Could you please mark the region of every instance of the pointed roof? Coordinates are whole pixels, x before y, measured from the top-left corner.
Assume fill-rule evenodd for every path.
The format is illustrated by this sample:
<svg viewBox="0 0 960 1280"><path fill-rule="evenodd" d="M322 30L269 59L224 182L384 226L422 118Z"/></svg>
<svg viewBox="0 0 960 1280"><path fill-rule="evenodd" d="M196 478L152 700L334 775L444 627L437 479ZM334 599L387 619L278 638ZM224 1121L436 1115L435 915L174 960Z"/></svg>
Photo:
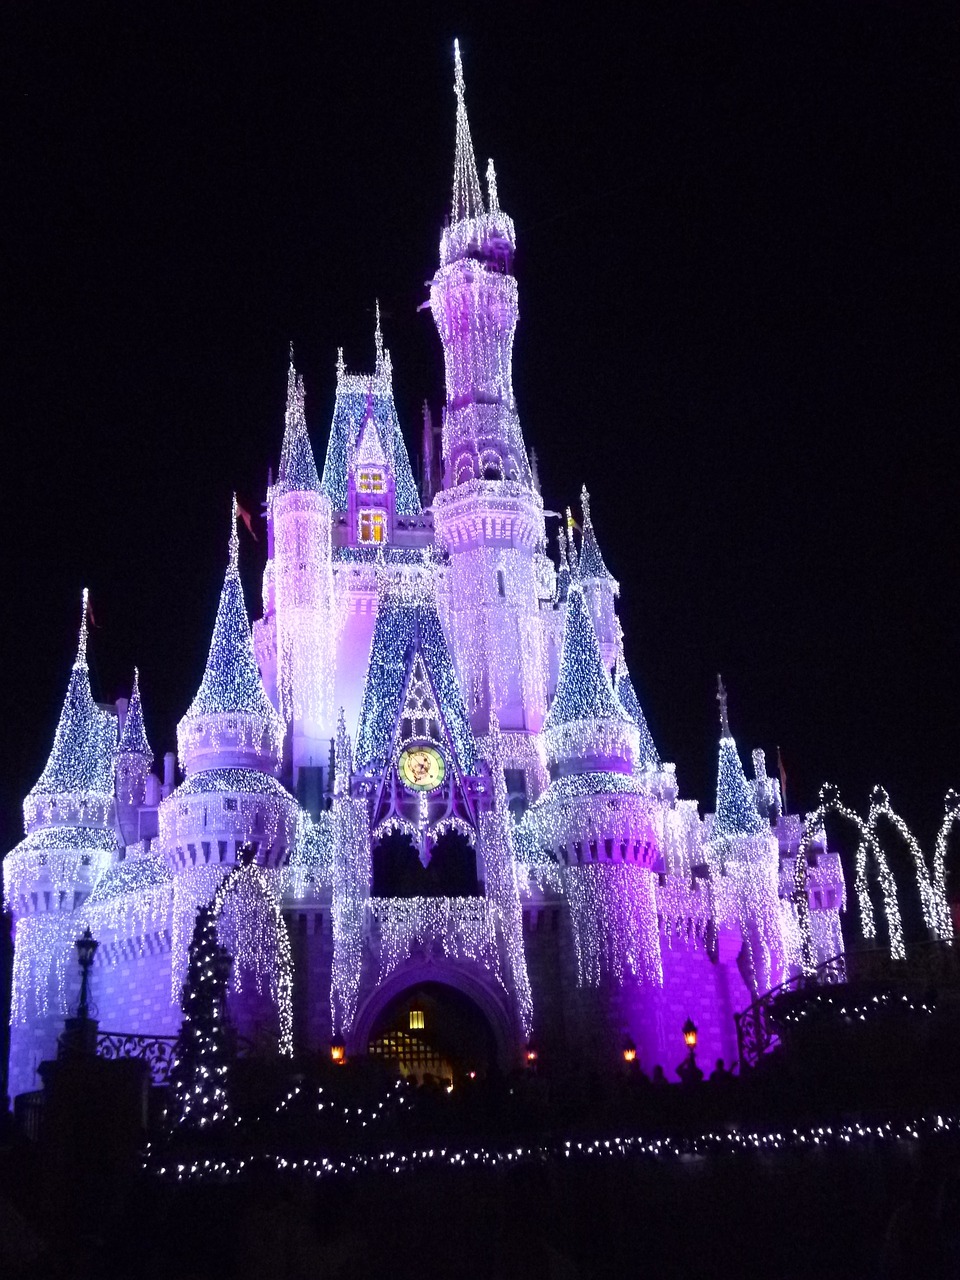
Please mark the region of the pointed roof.
<svg viewBox="0 0 960 1280"><path fill-rule="evenodd" d="M305 422L305 392L302 376L297 375L293 361L293 351L291 345L284 432L278 476L274 492L278 495L291 492L320 492L320 481Z"/></svg>
<svg viewBox="0 0 960 1280"><path fill-rule="evenodd" d="M639 744L638 763L641 767L660 770L661 766L661 759L654 742L636 693L622 651L617 660L614 686L619 700L639 730Z"/></svg>
<svg viewBox="0 0 960 1280"><path fill-rule="evenodd" d="M720 705L721 733L719 753L716 810L713 829L713 837L730 837L769 834L769 825L759 814L744 773L735 742L730 733L727 717L727 695L721 679L718 675L718 701Z"/></svg>
<svg viewBox="0 0 960 1280"><path fill-rule="evenodd" d="M559 560L556 583L556 603L564 603L567 597L571 579L571 574L567 554L567 541L563 526L557 530L557 537Z"/></svg>
<svg viewBox="0 0 960 1280"><path fill-rule="evenodd" d="M455 39L454 44L456 112L456 136L453 193L451 223L474 218L484 213L483 203L473 144L465 104L465 87L459 41Z"/></svg>
<svg viewBox="0 0 960 1280"><path fill-rule="evenodd" d="M630 717L616 693L602 658L595 629L584 601L582 587L574 581L569 588L557 688L543 727L545 731L577 721L603 719L631 722Z"/></svg>
<svg viewBox="0 0 960 1280"><path fill-rule="evenodd" d="M372 392L368 395L367 412L362 428L354 459L354 467L386 467L388 462L379 439L373 408Z"/></svg>
<svg viewBox="0 0 960 1280"><path fill-rule="evenodd" d="M384 353L381 365L382 340L378 348L376 369L373 375L347 373L342 357L342 351L338 353L336 398L320 488L328 496L335 511L346 511L348 503L348 473L350 460L357 448L368 419L372 415L380 447L394 475L396 511L398 515L418 515L422 509L394 401L389 353Z"/></svg>
<svg viewBox="0 0 960 1280"><path fill-rule="evenodd" d="M356 769L384 769L389 763L389 756L415 666L420 662L436 698L444 728L448 736L461 774L472 774L476 764L476 748L464 700L439 619L435 600L426 593L414 594L402 589L388 588L381 593L356 740L355 759Z"/></svg>
<svg viewBox="0 0 960 1280"><path fill-rule="evenodd" d="M40 777L28 795L32 797L48 795L93 794L110 797L114 790L114 755L116 748L116 718L98 707L92 696L86 655L87 639L88 591L84 589L82 599L82 613L77 651L50 754Z"/></svg>
<svg viewBox="0 0 960 1280"><path fill-rule="evenodd" d="M283 726L265 691L255 657L250 627L238 567L237 505L235 495L233 501L228 563L219 602L204 674L199 688L180 725L181 730L187 721L220 714L243 714L260 719L282 738Z"/></svg>
<svg viewBox="0 0 960 1280"><path fill-rule="evenodd" d="M594 579L604 579L616 585L616 581L607 568L601 554L592 523L589 494L584 484L581 491L581 502L583 514L583 523L579 561L580 576L583 580Z"/></svg>
<svg viewBox="0 0 960 1280"><path fill-rule="evenodd" d="M139 687L139 671L135 666L133 687L117 750L117 755L136 755L145 758L148 768L154 757L145 731Z"/></svg>

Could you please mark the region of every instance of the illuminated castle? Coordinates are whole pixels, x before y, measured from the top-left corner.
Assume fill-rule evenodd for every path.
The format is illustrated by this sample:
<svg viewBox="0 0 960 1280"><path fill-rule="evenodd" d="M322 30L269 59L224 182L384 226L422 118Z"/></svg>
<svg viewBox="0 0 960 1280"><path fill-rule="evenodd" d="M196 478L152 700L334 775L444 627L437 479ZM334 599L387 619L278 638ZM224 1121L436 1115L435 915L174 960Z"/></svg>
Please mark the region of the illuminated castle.
<svg viewBox="0 0 960 1280"><path fill-rule="evenodd" d="M838 916L846 893L838 860L814 831L806 912L796 912L793 868L803 824L781 812L780 788L756 751L749 782L727 724L723 689L716 812L701 817L696 801L681 799L674 765L661 761L628 671L614 579L601 554L585 490L580 517L550 529L512 391L512 346L518 314L514 223L500 208L492 161L482 193L466 113L462 69L457 51L454 198L428 300L444 348L446 393L440 432L425 413L420 476L416 483L393 400L391 361L377 323L373 373L349 374L340 354L326 460L320 474L306 427L303 384L291 361L279 468L265 495L268 538L262 616L251 628L239 576L236 507L229 528L225 575L203 679L177 730L180 784L172 755L156 774L136 680L130 699L107 709L93 702L86 661L86 619L49 761L24 803L25 839L4 858L5 895L16 919L10 1093L34 1089L36 1063L54 1055L64 1015L76 999L74 941L88 924L100 944L92 981L101 1027L148 1036L175 1034L189 941L198 907L212 901L244 845L254 851L246 890L225 896L220 936L235 958L229 1014L245 1037L300 1053L407 1054L446 1017L482 1027L452 1067L517 1066L533 1042L544 1065L616 1069L624 1044L635 1044L644 1067L677 1061L681 1023L693 1017L705 1059L736 1057L734 1012L797 970L803 944L819 963L843 950Z"/></svg>

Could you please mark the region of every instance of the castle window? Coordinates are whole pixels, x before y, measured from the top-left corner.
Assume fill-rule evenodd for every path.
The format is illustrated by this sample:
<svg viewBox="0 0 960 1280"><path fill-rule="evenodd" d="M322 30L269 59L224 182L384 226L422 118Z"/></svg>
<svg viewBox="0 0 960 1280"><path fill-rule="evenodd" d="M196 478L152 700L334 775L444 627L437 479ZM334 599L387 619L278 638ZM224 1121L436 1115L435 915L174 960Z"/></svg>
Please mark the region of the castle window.
<svg viewBox="0 0 960 1280"><path fill-rule="evenodd" d="M384 511L367 509L359 511L359 541L363 544L380 544L386 542L386 516Z"/></svg>
<svg viewBox="0 0 960 1280"><path fill-rule="evenodd" d="M225 797L223 802L225 811L237 811L237 797Z"/></svg>
<svg viewBox="0 0 960 1280"><path fill-rule="evenodd" d="M409 1030L424 1030L425 1026L424 1009L415 1007L409 1010Z"/></svg>
<svg viewBox="0 0 960 1280"><path fill-rule="evenodd" d="M385 482L384 473L378 469L360 469L357 486L359 492L370 494L383 494L385 490Z"/></svg>
<svg viewBox="0 0 960 1280"><path fill-rule="evenodd" d="M501 569L496 570L496 578L498 594L501 597L506 597L505 572Z"/></svg>

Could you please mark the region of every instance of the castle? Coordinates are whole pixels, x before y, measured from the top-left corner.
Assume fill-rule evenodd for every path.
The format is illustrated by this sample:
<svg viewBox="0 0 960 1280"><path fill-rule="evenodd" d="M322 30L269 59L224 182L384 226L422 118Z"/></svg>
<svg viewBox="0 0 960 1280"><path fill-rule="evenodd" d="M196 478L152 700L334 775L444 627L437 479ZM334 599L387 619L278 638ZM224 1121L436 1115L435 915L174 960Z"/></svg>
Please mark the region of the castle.
<svg viewBox="0 0 960 1280"><path fill-rule="evenodd" d="M245 865L220 908L220 936L234 957L229 1013L240 1035L283 1052L395 1056L409 1068L509 1069L536 1052L542 1061L614 1071L628 1046L646 1067L677 1060L683 1021L693 1018L704 1058L737 1056L733 1013L798 970L802 927L819 963L841 952L845 887L839 860L813 832L803 921L795 906L794 869L803 823L782 811L780 787L757 750L748 781L728 725L723 689L715 813L681 797L675 766L661 760L629 674L616 606L619 586L604 561L585 490L578 520L545 509L534 460L524 442L512 384L512 347L518 315L514 224L500 206L492 161L480 188L457 49L454 196L428 298L445 356L445 403L439 430L425 410L420 474L416 482L394 403L391 360L377 319L373 373L349 373L339 354L332 422L321 474L306 427L303 384L291 359L279 467L266 492L267 551L261 617L251 625L240 582L236 502L226 538L226 568L203 680L177 728L177 751L155 772L136 678L130 698L105 707L92 699L85 600L77 655L47 765L24 802L25 837L4 859L4 896L16 919L9 1092L35 1089L37 1063L53 1056L79 981L73 943L88 925L99 944L91 985L102 1027L142 1036L175 1035L193 920L239 862Z"/></svg>

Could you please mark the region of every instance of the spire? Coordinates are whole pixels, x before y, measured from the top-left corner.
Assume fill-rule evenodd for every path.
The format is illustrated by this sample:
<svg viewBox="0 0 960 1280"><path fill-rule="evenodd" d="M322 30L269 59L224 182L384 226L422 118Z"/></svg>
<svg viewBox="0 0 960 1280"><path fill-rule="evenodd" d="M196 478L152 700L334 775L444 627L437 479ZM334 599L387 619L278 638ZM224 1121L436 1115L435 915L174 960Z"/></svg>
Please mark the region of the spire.
<svg viewBox="0 0 960 1280"><path fill-rule="evenodd" d="M576 523L573 518L571 509L568 505L566 509L566 527L569 565L571 580L580 580L578 557L574 534Z"/></svg>
<svg viewBox="0 0 960 1280"><path fill-rule="evenodd" d="M388 356L385 352L382 333L379 299L375 299L375 371L377 376L382 376L387 364Z"/></svg>
<svg viewBox="0 0 960 1280"><path fill-rule="evenodd" d="M302 377L297 374L293 360L293 348L291 343L288 375L284 433L276 491L277 495L292 492L320 492L320 482L307 430L305 418L305 391Z"/></svg>
<svg viewBox="0 0 960 1280"><path fill-rule="evenodd" d="M758 812L745 777L735 742L730 732L727 714L727 693L719 674L717 699L720 706L721 732L718 771L716 812L713 829L714 837L752 836L769 833L769 825Z"/></svg>
<svg viewBox="0 0 960 1280"><path fill-rule="evenodd" d="M135 666L133 687L117 750L118 755L136 755L144 758L148 767L154 758L145 730L142 711L138 669Z"/></svg>
<svg viewBox="0 0 960 1280"><path fill-rule="evenodd" d="M178 728L181 759L185 754L185 747L194 733L202 732L202 720L208 717L226 715L249 718L278 750L283 734L283 723L267 697L255 658L251 633L238 566L238 541L236 525L236 500L234 496L229 544L229 556L205 669L199 689Z"/></svg>
<svg viewBox="0 0 960 1280"><path fill-rule="evenodd" d="M570 570L567 554L567 546L565 528L561 525L557 531L557 541L559 560L556 589L556 599L559 604L566 601L571 579Z"/></svg>
<svg viewBox="0 0 960 1280"><path fill-rule="evenodd" d="M88 591L84 589L77 651L50 754L40 777L29 793L29 797L72 794L84 797L93 793L103 798L112 797L114 789L114 754L116 747L116 721L113 716L101 710L93 700L87 663L87 631Z"/></svg>
<svg viewBox="0 0 960 1280"><path fill-rule="evenodd" d="M721 732L721 738L731 738L728 720L727 693L720 674L718 672L717 681L717 694L716 696L719 707Z"/></svg>
<svg viewBox="0 0 960 1280"><path fill-rule="evenodd" d="M639 743L638 762L641 767L659 771L661 767L661 759L654 742L643 711L636 693L621 649L616 664L614 686L618 698L639 731Z"/></svg>
<svg viewBox="0 0 960 1280"><path fill-rule="evenodd" d="M451 222L456 223L462 220L475 218L484 212L480 185L465 103L465 89L459 41L454 40L455 77L455 93L457 101L456 124L456 141L452 211Z"/></svg>
<svg viewBox="0 0 960 1280"><path fill-rule="evenodd" d="M630 718L612 686L609 674L603 662L595 629L585 604L581 587L575 581L569 589L556 693L547 715L544 727L545 731L576 721L605 719L629 722Z"/></svg>
<svg viewBox="0 0 960 1280"><path fill-rule="evenodd" d="M589 494L584 484L581 490L581 503L583 514L583 522L580 553L580 575L582 579L598 579L616 583L605 564L598 545L592 523Z"/></svg>
<svg viewBox="0 0 960 1280"><path fill-rule="evenodd" d="M434 493L433 463L434 457L434 447L432 417L428 402L424 399L423 406L422 465L422 500L425 505L429 505L432 501Z"/></svg>
<svg viewBox="0 0 960 1280"><path fill-rule="evenodd" d="M232 509L230 531L228 542L228 575L232 573L238 576L239 570L238 562L239 556L238 513L238 505L235 491L232 496Z"/></svg>
<svg viewBox="0 0 960 1280"><path fill-rule="evenodd" d="M536 449L530 449L530 456L531 483L537 495L541 493L541 487L538 466L538 457Z"/></svg>
<svg viewBox="0 0 960 1280"><path fill-rule="evenodd" d="M489 157L486 173L486 178L488 193L488 208L491 215L500 212L497 187L497 182L493 159Z"/></svg>

